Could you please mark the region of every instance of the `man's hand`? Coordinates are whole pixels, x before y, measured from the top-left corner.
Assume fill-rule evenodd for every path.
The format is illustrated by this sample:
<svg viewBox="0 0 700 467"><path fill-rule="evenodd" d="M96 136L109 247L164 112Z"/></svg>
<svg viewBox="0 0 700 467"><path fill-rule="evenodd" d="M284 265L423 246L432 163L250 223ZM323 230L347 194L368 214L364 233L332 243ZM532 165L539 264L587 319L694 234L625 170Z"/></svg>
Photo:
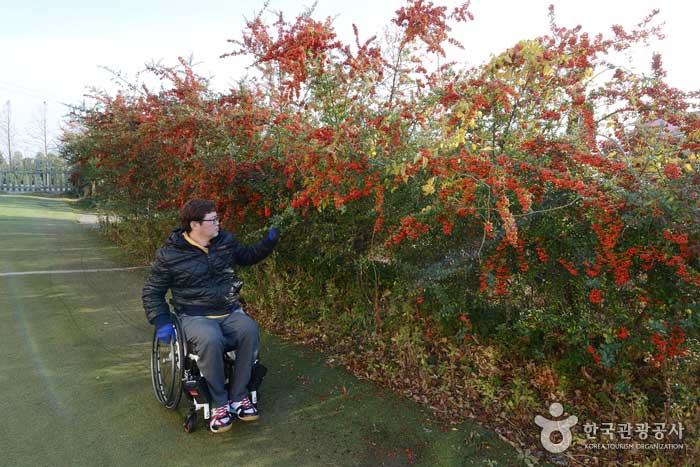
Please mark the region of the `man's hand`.
<svg viewBox="0 0 700 467"><path fill-rule="evenodd" d="M157 329L156 336L161 342L166 344L170 343L175 337L175 330L173 324L169 323Z"/></svg>
<svg viewBox="0 0 700 467"><path fill-rule="evenodd" d="M274 227L270 229L268 233L267 238L268 241L276 243L279 239L280 233L279 229L275 227Z"/></svg>

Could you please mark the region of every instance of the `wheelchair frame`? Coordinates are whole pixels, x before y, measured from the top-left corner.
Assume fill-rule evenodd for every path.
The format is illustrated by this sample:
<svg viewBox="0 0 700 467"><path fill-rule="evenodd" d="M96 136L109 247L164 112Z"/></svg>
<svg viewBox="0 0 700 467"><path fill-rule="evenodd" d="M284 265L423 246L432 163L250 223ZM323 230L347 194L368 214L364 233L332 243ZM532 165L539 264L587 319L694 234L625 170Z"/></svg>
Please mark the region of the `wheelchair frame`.
<svg viewBox="0 0 700 467"><path fill-rule="evenodd" d="M206 381L197 367L198 354L188 352L188 343L179 319L175 316L174 322L175 336L168 344L161 342L154 333L152 344L151 361L151 382L157 401L167 409L176 410L181 402L183 393L192 401L183 425L186 432L190 433L196 429L197 421L197 411L202 410L205 421L211 418L211 398ZM267 370L257 359L253 366L253 372L248 387L250 400L257 408L258 396L258 389ZM226 386L231 382L235 363L235 350L224 352L225 382Z"/></svg>

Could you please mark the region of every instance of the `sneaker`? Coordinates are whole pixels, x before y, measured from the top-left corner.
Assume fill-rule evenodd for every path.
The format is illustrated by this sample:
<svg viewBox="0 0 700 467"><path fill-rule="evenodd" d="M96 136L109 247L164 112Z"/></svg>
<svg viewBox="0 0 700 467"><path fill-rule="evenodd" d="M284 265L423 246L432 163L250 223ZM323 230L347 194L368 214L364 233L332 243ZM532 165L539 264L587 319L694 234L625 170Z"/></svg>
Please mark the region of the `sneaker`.
<svg viewBox="0 0 700 467"><path fill-rule="evenodd" d="M210 424L210 428L213 433L220 433L228 431L231 428L233 420L228 411L226 405L213 409Z"/></svg>
<svg viewBox="0 0 700 467"><path fill-rule="evenodd" d="M254 406L247 395L239 402L229 402L229 412L236 415L240 420L245 421L254 421L258 419L259 415L256 407Z"/></svg>

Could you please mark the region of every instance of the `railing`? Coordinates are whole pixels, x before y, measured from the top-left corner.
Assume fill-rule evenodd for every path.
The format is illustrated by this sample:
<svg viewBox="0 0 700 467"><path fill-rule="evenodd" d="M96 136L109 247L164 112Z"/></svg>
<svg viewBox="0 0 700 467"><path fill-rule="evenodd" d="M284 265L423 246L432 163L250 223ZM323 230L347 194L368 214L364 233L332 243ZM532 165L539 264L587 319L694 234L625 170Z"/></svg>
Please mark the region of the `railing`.
<svg viewBox="0 0 700 467"><path fill-rule="evenodd" d="M59 167L46 169L34 163L33 166L27 167L10 169L6 167L0 167L0 191L9 192L64 192L70 189L69 176L68 170L64 167Z"/></svg>

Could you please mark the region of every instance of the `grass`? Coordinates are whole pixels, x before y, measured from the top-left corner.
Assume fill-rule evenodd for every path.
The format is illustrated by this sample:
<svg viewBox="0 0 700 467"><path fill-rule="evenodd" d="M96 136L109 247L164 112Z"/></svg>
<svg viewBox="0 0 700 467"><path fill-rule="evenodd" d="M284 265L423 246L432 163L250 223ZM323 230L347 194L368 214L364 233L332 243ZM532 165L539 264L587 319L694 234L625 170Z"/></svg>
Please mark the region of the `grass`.
<svg viewBox="0 0 700 467"><path fill-rule="evenodd" d="M327 366L323 355L263 333L263 362L271 369L261 389L261 421L250 424L239 423L227 434L213 435L200 427L194 434L185 434L181 426L185 403L177 412L161 409L151 392L148 362L152 332L141 307L140 292L148 270L89 273L0 276L0 338L1 366L0 405L7 419L0 433L3 441L0 464L9 466L224 465L360 465L524 465L514 450L495 435L470 422L444 427L423 407L389 393L342 370ZM54 197L0 194L0 223L5 241L0 249L0 272L102 268L132 266L129 257L78 222L73 200Z"/></svg>

